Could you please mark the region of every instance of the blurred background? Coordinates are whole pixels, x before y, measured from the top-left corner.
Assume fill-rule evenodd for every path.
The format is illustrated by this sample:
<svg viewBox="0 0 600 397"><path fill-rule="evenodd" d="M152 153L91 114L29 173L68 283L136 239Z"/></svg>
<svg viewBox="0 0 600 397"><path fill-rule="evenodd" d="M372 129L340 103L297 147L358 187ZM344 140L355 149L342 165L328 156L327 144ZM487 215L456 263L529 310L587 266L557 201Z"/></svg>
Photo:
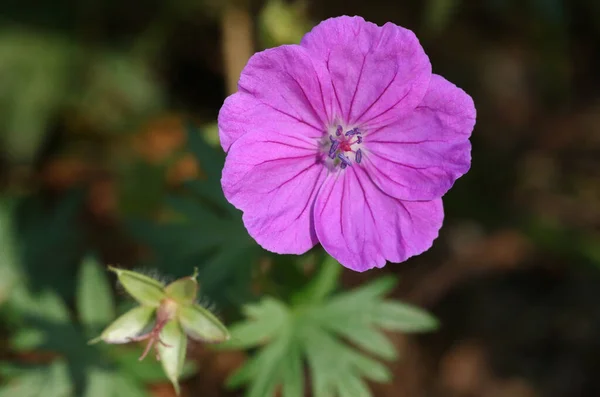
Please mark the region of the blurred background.
<svg viewBox="0 0 600 397"><path fill-rule="evenodd" d="M342 271L339 289L350 291L385 275L400 280L390 296L429 310L442 324L437 331L417 336L388 331L387 338L399 353L399 359L389 361L387 382L367 382L376 397L600 397L600 73L600 2L592 0L253 0L129 0L3 0L0 5L0 396L48 397L173 396L173 390L152 357L138 364L139 348L89 348L85 341L131 304L104 270L109 263L173 279L190 274L198 266L202 302L217 311L227 325L244 320L244 306L268 295L284 302L314 278L322 253L318 248L299 259L266 254L248 237L238 213L222 197L219 181L224 156L218 144L216 117L225 97L234 91L240 70L253 52L280 44L295 43L320 20L337 15L358 15L381 25L389 20L417 32L435 70L474 97L479 116L473 136L473 167L445 197L446 221L431 251L409 261L362 274ZM255 346L222 351L192 342L183 379L183 396L270 396L227 380L256 354ZM341 397L359 397L365 394L349 391Z"/></svg>

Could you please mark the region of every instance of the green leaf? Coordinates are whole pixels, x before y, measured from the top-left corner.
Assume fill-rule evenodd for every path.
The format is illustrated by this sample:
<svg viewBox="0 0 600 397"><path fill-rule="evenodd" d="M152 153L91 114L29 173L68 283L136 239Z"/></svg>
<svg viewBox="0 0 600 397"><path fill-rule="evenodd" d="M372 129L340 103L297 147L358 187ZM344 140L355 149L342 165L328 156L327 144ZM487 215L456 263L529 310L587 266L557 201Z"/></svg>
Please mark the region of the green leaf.
<svg viewBox="0 0 600 397"><path fill-rule="evenodd" d="M146 306L139 306L129 311L121 316L106 328L99 337L92 340L90 344L99 342L101 340L107 343L116 344L129 343L133 337L140 335L144 330L148 328L152 321L155 310L154 308Z"/></svg>
<svg viewBox="0 0 600 397"><path fill-rule="evenodd" d="M294 341L291 332L283 332L278 338L264 348L258 355L253 363L256 367L253 381L250 386L247 395L249 397L256 397L273 396L275 390L281 379L283 373L282 369L285 367L285 363L290 357L288 354L292 348Z"/></svg>
<svg viewBox="0 0 600 397"><path fill-rule="evenodd" d="M38 370L33 371L29 371L25 374L21 376L11 380L0 388L0 397L37 397L41 395L43 386L46 379L44 371Z"/></svg>
<svg viewBox="0 0 600 397"><path fill-rule="evenodd" d="M26 288L16 288L10 298L10 304L21 316L40 319L61 324L70 323L69 311L59 296L52 291L44 291L36 296Z"/></svg>
<svg viewBox="0 0 600 397"><path fill-rule="evenodd" d="M177 394L180 395L179 379L183 371L186 354L187 344L187 337L176 320L172 320L167 323L163 329L160 335L162 343L157 343L160 360L164 370L174 387Z"/></svg>
<svg viewBox="0 0 600 397"><path fill-rule="evenodd" d="M72 397L73 387L69 376L67 364L61 359L54 361L50 366L27 371L24 375L10 381L0 389L0 397L37 397L41 396L54 397Z"/></svg>
<svg viewBox="0 0 600 397"><path fill-rule="evenodd" d="M269 297L267 297L255 304L246 305L243 309L244 313L251 321L247 321L236 324L230 327L231 337L229 341L218 346L218 348L227 349L243 349L252 347L258 345L263 345L280 333L282 328L290 321L290 314L286 305L279 301Z"/></svg>
<svg viewBox="0 0 600 397"><path fill-rule="evenodd" d="M10 344L12 348L18 351L22 351L31 350L36 348L45 343L46 339L46 333L42 330L34 328L26 328L18 331L12 336L10 340Z"/></svg>
<svg viewBox="0 0 600 397"><path fill-rule="evenodd" d="M87 383L87 387L85 392L84 397L106 397L113 396L115 391L113 382L113 378L112 373L100 369L92 368L88 373Z"/></svg>
<svg viewBox="0 0 600 397"><path fill-rule="evenodd" d="M397 358L396 348L383 333L384 329L395 331L416 332L429 331L436 325L435 319L425 311L404 303L384 298L385 294L391 291L396 281L392 276L380 279L356 289L328 297L335 287L339 270L333 266L340 266L330 258L321 268L318 276L299 294L293 297L293 304L290 308L281 301L268 297L243 309L246 320L231 326L231 340L219 346L224 349L259 348L257 354L227 380L228 387L239 387L248 383L247 397L270 397L281 387L282 397L298 397L304 395L304 362L308 364L312 382L312 396L317 397L371 397L371 393L364 379L380 383L387 382L392 378L388 367L377 359L393 360Z"/></svg>
<svg viewBox="0 0 600 397"><path fill-rule="evenodd" d="M98 328L107 324L115 317L114 302L112 292L108 280L104 271L100 265L95 259L88 257L83 262L77 287L77 308L82 323L92 332L96 331Z"/></svg>
<svg viewBox="0 0 600 397"><path fill-rule="evenodd" d="M384 302L376 306L370 311L373 323L384 329L392 331L400 331L409 333L420 332L425 332L432 331L438 328L438 321L431 315L425 311L415 306L399 302Z"/></svg>
<svg viewBox="0 0 600 397"><path fill-rule="evenodd" d="M382 332L369 325L359 324L354 325L349 322L330 322L323 326L338 334L365 351L386 360L393 360L397 358L397 352L395 347Z"/></svg>
<svg viewBox="0 0 600 397"><path fill-rule="evenodd" d="M59 35L48 32L41 34L29 29L9 29L10 24L4 24L0 36L0 56L3 66L0 82L2 89L0 93L0 118L3 122L0 126L0 148L11 156L8 158L20 164L30 163L35 157L44 141L44 137L49 130L48 124L58 111L66 103L65 92L69 87L69 79L77 49L67 40Z"/></svg>
<svg viewBox="0 0 600 397"><path fill-rule="evenodd" d="M288 349L284 362L282 364L282 380L283 386L282 393L283 397L304 397L304 384L303 361L301 345L292 343Z"/></svg>
<svg viewBox="0 0 600 397"><path fill-rule="evenodd" d="M209 311L198 304L193 304L179 307L177 316L186 334L194 339L206 342L215 343L223 342L231 337L226 327Z"/></svg>
<svg viewBox="0 0 600 397"><path fill-rule="evenodd" d="M143 305L156 308L160 305L161 301L165 298L164 285L154 279L139 273L112 267L109 267L110 270L116 273L119 281L128 293L138 302Z"/></svg>

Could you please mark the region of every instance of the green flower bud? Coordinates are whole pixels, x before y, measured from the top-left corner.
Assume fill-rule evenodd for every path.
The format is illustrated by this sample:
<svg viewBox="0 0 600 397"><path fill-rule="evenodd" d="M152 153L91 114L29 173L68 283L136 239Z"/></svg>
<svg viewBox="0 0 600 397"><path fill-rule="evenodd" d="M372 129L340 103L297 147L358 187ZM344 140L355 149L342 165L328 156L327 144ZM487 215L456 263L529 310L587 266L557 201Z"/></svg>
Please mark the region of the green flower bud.
<svg viewBox="0 0 600 397"><path fill-rule="evenodd" d="M101 341L111 344L120 344L130 342L149 326L153 319L155 308L144 306L139 306L122 315L105 329L100 336L89 342L91 344Z"/></svg>
<svg viewBox="0 0 600 397"><path fill-rule="evenodd" d="M175 388L177 395L180 395L179 377L182 372L185 360L187 345L187 338L178 322L174 319L165 324L160 334L160 340L156 345L158 353L163 369Z"/></svg>
<svg viewBox="0 0 600 397"><path fill-rule="evenodd" d="M180 307L178 311L178 318L187 335L197 340L213 343L218 343L228 340L230 336L226 327L210 312L197 304L193 304Z"/></svg>
<svg viewBox="0 0 600 397"><path fill-rule="evenodd" d="M164 286L156 280L136 272L116 268L108 266L110 270L116 273L119 281L131 296L142 305L153 307L157 308L165 297Z"/></svg>
<svg viewBox="0 0 600 397"><path fill-rule="evenodd" d="M182 278L175 281L171 283L165 288L165 292L168 297L180 303L185 304L189 304L193 303L197 296L198 292L198 284L196 279L197 275L197 269L192 276Z"/></svg>

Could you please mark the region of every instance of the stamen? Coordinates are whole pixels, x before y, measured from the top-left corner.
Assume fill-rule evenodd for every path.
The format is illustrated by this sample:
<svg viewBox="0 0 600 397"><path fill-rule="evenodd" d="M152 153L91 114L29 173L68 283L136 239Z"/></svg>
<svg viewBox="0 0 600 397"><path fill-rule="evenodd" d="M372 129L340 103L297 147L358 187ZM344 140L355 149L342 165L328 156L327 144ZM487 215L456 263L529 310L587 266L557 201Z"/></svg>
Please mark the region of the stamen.
<svg viewBox="0 0 600 397"><path fill-rule="evenodd" d="M333 159L334 157L335 159L335 153L337 150L340 144L340 142L336 140L337 141L333 141L331 146L329 150L329 157Z"/></svg>
<svg viewBox="0 0 600 397"><path fill-rule="evenodd" d="M352 136L359 133L358 128L354 128L350 130L345 133L345 136Z"/></svg>
<svg viewBox="0 0 600 397"><path fill-rule="evenodd" d="M360 164L362 159L362 153L361 149L358 149L355 155L355 160L357 164Z"/></svg>
<svg viewBox="0 0 600 397"><path fill-rule="evenodd" d="M332 165L338 165L343 169L349 166L352 166L353 162L360 164L362 160L363 154L359 147L354 147L355 144L360 144L364 141L358 126L350 129L344 133L344 127L337 124L335 134L331 133L328 135L330 143L330 146L328 150L328 156L333 160L339 159L340 162L335 161ZM347 152L353 153L354 157L347 157L350 156Z"/></svg>
<svg viewBox="0 0 600 397"><path fill-rule="evenodd" d="M342 168L345 168L344 165L349 166L353 165L352 164L349 158L344 155L345 154L340 153L339 152L337 156L342 162Z"/></svg>

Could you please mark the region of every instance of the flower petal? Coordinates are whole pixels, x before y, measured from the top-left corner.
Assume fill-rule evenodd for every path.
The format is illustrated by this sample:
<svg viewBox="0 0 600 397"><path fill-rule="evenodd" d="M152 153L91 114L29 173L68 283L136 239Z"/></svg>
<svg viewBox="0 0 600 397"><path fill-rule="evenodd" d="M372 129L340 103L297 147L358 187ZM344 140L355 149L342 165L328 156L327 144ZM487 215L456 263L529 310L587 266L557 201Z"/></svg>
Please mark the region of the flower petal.
<svg viewBox="0 0 600 397"><path fill-rule="evenodd" d="M329 121L330 106L332 99L331 83L323 64L312 60L307 50L297 45L286 45L260 52L252 56L242 73L239 82L239 92L227 98L219 114L218 122L222 146L226 151L236 139L247 132L259 130L272 123L277 123L280 128L289 129L301 124L308 128L303 132L313 137L322 136Z"/></svg>
<svg viewBox="0 0 600 397"><path fill-rule="evenodd" d="M469 139L475 123L475 109L471 97L457 87L440 76L433 75L429 89L422 103L408 116L392 124L377 130L366 133L365 144L368 149L364 156L363 164L376 184L385 192L397 198L407 200L429 200L441 197L449 190L457 179L469 170L471 158L471 146Z"/></svg>
<svg viewBox="0 0 600 397"><path fill-rule="evenodd" d="M362 168L353 166L327 179L320 191L315 204L315 228L319 239L325 250L347 268L360 272L376 267L383 267L387 260L394 262L401 262L412 256L417 255L429 249L437 236L443 220L442 199L422 202L401 201L386 194L376 187Z"/></svg>
<svg viewBox="0 0 600 397"><path fill-rule="evenodd" d="M266 130L247 133L238 139L231 147L226 160L221 181L225 197L235 206L244 212L243 221L249 233L263 248L278 253L300 254L305 252L317 243L313 225L312 208L315 197L327 171L318 157L318 141L302 136L307 127L298 126L298 136L285 135Z"/></svg>
<svg viewBox="0 0 600 397"><path fill-rule="evenodd" d="M391 122L414 109L421 101L427 89L431 73L431 66L429 60L414 33L409 30L390 23L380 27L359 17L342 16L325 20L304 36L301 45L306 48L315 56L323 60L330 74L340 113L337 115L345 121L347 125L380 125Z"/></svg>

